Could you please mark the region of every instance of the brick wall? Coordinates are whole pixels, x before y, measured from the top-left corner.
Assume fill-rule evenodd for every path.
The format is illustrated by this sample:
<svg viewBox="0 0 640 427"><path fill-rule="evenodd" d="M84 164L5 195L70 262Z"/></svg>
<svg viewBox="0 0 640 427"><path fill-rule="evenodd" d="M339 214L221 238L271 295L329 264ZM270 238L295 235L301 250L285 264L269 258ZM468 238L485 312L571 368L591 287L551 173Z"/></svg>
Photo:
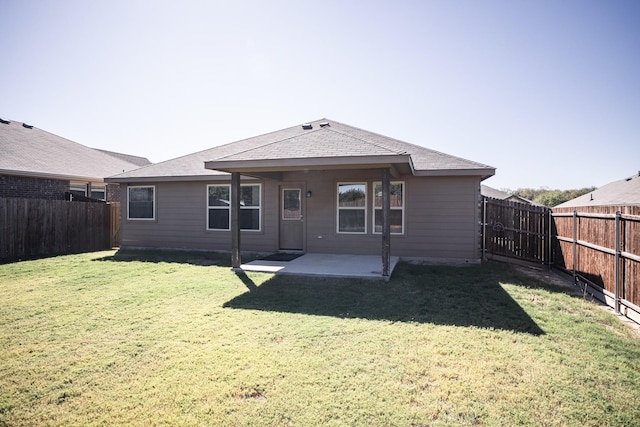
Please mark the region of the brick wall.
<svg viewBox="0 0 640 427"><path fill-rule="evenodd" d="M69 190L70 181L50 179L8 175L0 175L0 197L9 197L56 200L63 200L65 196L64 192Z"/></svg>

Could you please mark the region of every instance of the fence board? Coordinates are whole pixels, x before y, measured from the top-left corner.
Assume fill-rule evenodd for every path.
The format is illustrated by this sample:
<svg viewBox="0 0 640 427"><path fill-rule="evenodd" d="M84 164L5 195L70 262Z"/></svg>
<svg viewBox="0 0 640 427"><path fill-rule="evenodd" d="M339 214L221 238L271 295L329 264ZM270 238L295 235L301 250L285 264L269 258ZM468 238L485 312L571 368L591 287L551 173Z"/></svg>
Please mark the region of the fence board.
<svg viewBox="0 0 640 427"><path fill-rule="evenodd" d="M573 232L573 208L553 208L557 239L554 245L555 266L571 271L575 268L577 274L613 295L616 291L615 274L615 212L621 212L620 225L620 246L618 250L620 254L619 269L619 298L640 307L640 263L638 259L640 252L640 206L591 206L576 208L576 237ZM578 241L575 264L573 258L573 242L574 236Z"/></svg>
<svg viewBox="0 0 640 427"><path fill-rule="evenodd" d="M640 206L599 206L579 207L574 216L574 208L553 208L553 221L549 220L549 209L519 203L484 198L483 245L484 255L493 254L542 263L551 263L558 268L564 269L592 285L605 302L616 304L615 295L623 313L637 321L640 317ZM620 212L619 225L619 247L616 249L616 212ZM618 272L616 276L616 253L618 260ZM552 250L547 249L551 242ZM616 277L619 282L616 290Z"/></svg>
<svg viewBox="0 0 640 427"><path fill-rule="evenodd" d="M0 198L0 259L9 260L59 254L93 251L111 248L112 207L103 203L73 202L61 200L51 200L8 198Z"/></svg>

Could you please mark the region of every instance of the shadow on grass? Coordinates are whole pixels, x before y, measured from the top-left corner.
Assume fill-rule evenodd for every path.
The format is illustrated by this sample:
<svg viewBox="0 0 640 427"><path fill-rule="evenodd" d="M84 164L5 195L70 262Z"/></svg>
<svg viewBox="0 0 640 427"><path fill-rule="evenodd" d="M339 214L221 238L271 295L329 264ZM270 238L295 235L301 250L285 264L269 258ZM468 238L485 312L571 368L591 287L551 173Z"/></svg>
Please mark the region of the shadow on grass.
<svg viewBox="0 0 640 427"><path fill-rule="evenodd" d="M401 263L397 267L391 280L387 282L361 280L287 276L275 276L257 287L243 271L238 273L239 277L247 287L249 291L225 303L224 308L247 309L351 318L361 318L399 322L412 322L499 329L535 335L545 334L540 328L498 283L510 279L507 275L513 275L510 270L499 266L450 267L434 266L420 266Z"/></svg>
<svg viewBox="0 0 640 427"><path fill-rule="evenodd" d="M95 261L132 262L150 262L157 263L161 262L170 263L178 263L205 266L210 266L231 267L231 260L229 254L216 252L196 251L158 250L135 250L129 249L127 250L119 250L112 256L107 256L94 259Z"/></svg>

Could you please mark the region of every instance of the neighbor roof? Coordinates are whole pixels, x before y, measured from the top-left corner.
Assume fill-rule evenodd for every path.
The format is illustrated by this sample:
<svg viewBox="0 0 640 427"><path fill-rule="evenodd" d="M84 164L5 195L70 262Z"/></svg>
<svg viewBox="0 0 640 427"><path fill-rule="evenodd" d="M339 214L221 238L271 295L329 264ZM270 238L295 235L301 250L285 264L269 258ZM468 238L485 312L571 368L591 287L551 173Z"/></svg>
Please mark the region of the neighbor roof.
<svg viewBox="0 0 640 427"><path fill-rule="evenodd" d="M366 164L405 164L409 172L415 175L474 175L486 178L496 173L493 167L446 154L423 147L401 141L327 119L322 119L302 125L298 125L277 131L231 143L113 176L107 180L114 182L146 182L166 180L206 180L218 178L227 179L228 175L224 171L263 168L286 169L298 165L315 166L319 168L333 165Z"/></svg>
<svg viewBox="0 0 640 427"><path fill-rule="evenodd" d="M147 159L94 149L50 133L32 126L14 121L0 120L0 174L4 174L76 180L96 181L101 182L105 177L139 168L138 163L145 161L150 163Z"/></svg>
<svg viewBox="0 0 640 427"><path fill-rule="evenodd" d="M481 195L487 197L502 200L523 203L532 205L537 206L544 206L525 198L499 190L493 188L485 185L481 185Z"/></svg>
<svg viewBox="0 0 640 427"><path fill-rule="evenodd" d="M574 207L613 205L640 205L640 172L630 177L617 181L612 182L601 187L593 191L563 203L556 206L557 208Z"/></svg>

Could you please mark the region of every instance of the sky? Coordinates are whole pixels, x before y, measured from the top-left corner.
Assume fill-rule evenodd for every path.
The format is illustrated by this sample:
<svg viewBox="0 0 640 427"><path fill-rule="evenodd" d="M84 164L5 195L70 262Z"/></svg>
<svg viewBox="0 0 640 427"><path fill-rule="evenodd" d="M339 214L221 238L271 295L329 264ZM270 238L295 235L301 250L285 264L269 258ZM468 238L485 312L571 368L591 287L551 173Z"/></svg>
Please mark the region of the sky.
<svg viewBox="0 0 640 427"><path fill-rule="evenodd" d="M498 189L536 188L567 189L600 186L640 172L640 0L546 0L298 1L29 0L0 0L0 117L30 124L87 146L142 156L159 162L234 141L325 118L495 167L497 174L483 183Z"/></svg>

